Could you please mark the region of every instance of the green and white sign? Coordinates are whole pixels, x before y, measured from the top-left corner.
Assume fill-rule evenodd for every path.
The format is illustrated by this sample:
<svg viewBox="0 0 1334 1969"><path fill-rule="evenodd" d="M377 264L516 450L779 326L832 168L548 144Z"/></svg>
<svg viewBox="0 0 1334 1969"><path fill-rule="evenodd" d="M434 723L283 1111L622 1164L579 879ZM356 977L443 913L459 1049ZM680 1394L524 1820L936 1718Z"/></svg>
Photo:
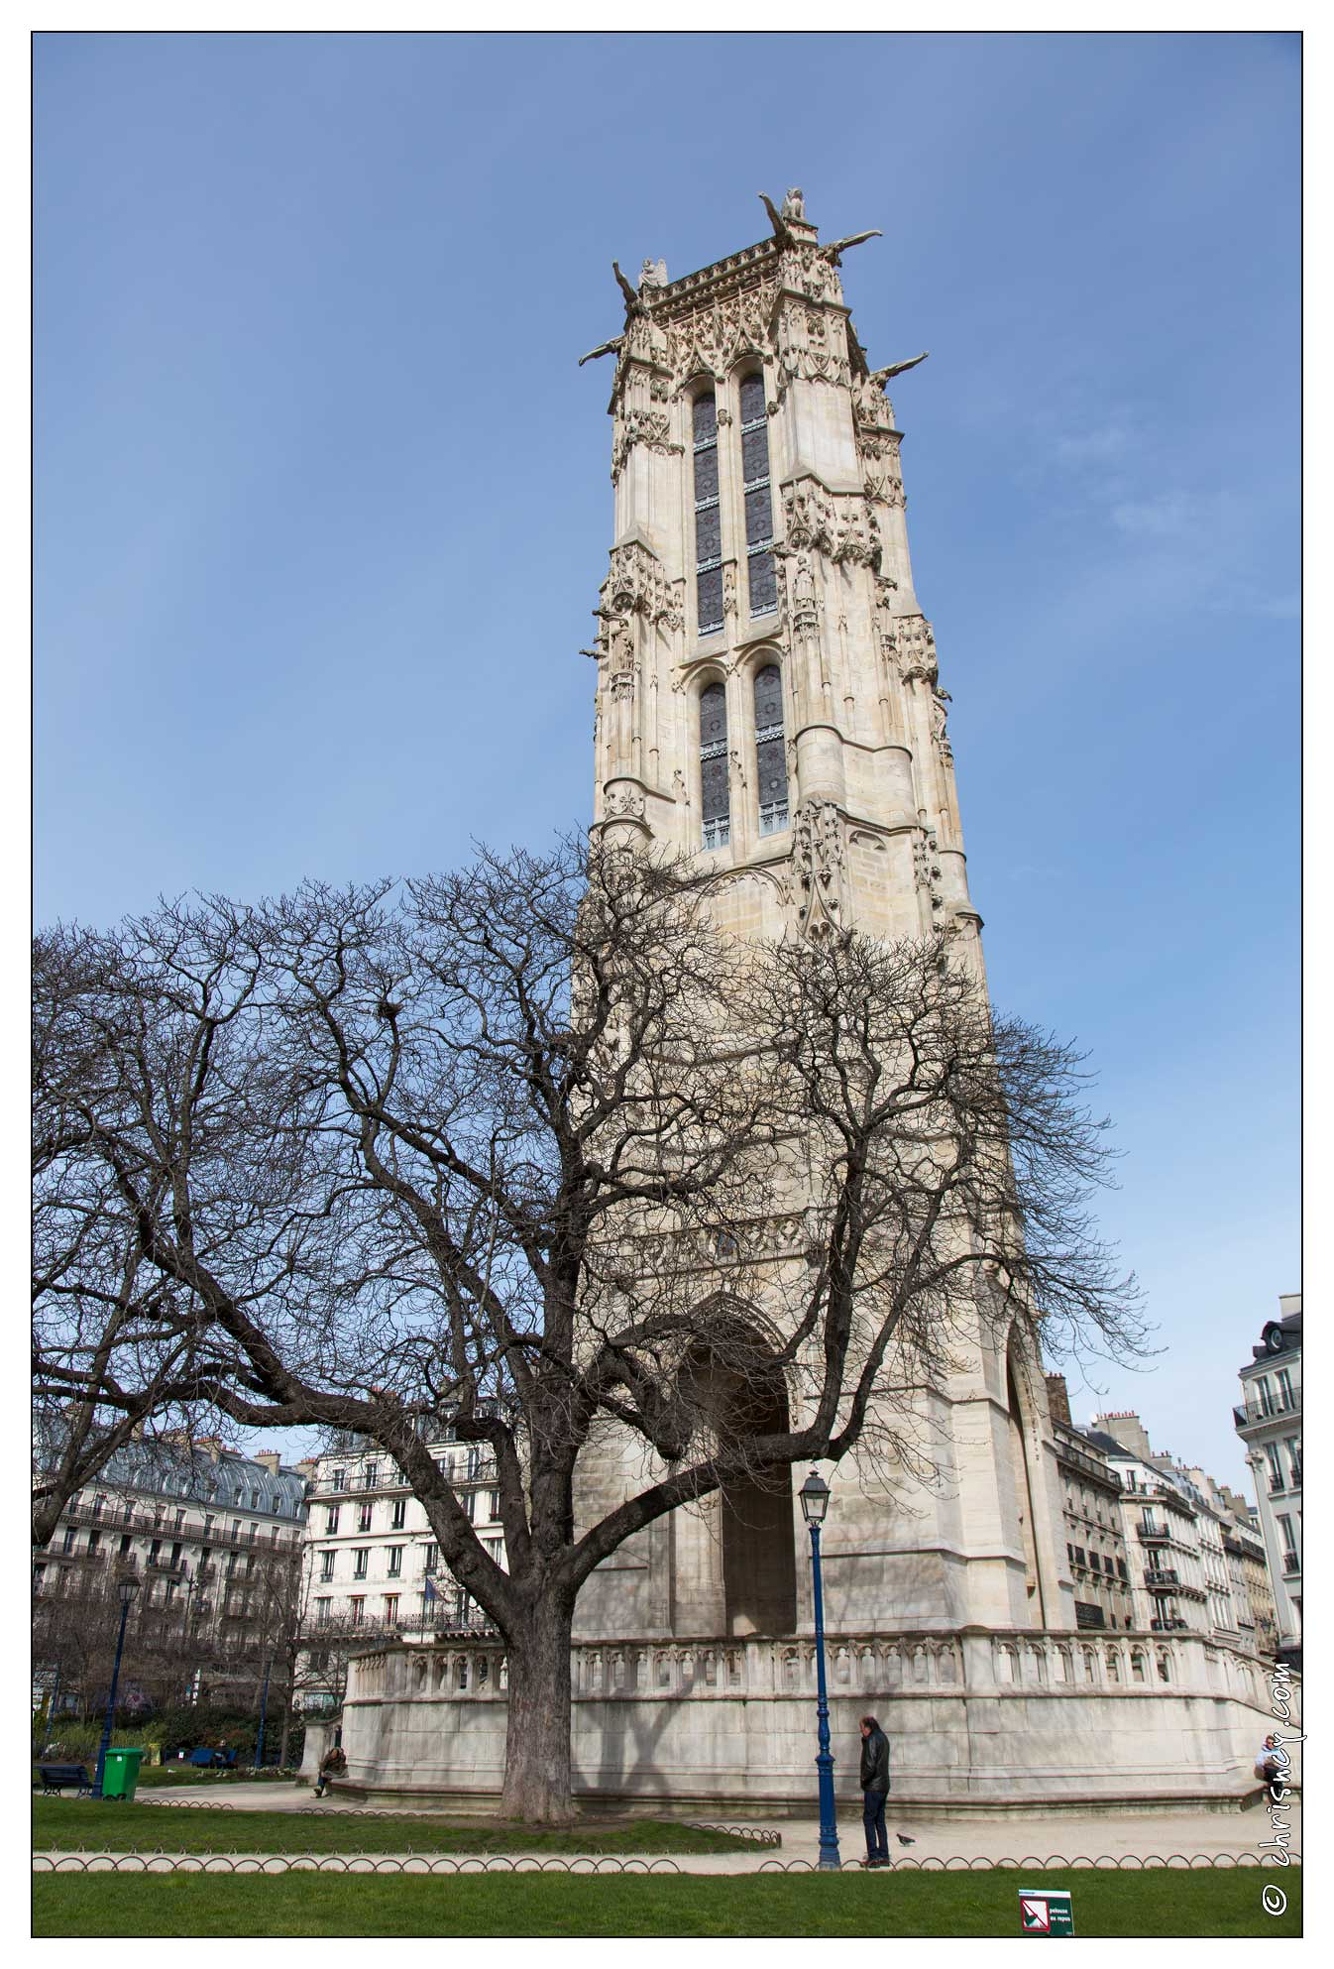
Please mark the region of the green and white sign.
<svg viewBox="0 0 1334 1969"><path fill-rule="evenodd" d="M1040 1886L1019 1888L1021 1932L1028 1935L1074 1936L1074 1928L1071 1893L1067 1890Z"/></svg>

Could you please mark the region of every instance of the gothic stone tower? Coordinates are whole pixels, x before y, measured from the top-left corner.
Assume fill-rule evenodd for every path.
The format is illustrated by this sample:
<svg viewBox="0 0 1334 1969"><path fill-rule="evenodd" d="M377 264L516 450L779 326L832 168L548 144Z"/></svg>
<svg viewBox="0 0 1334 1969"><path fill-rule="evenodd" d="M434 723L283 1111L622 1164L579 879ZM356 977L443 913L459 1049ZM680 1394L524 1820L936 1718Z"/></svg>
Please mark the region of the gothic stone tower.
<svg viewBox="0 0 1334 1969"><path fill-rule="evenodd" d="M612 394L615 536L598 612L595 823L613 835L697 854L712 916L744 935L821 934L849 924L884 938L918 938L942 927L981 973L980 921L969 897L952 758L933 636L913 589L896 417L884 385L912 361L871 371L842 296L840 255L872 233L821 245L798 192L789 193L767 239L673 282L661 262L645 262L637 291L616 269L627 302L624 334L594 354L616 354ZM937 1476L875 1492L849 1472L837 1475L826 1549L830 1620L847 1632L1073 1625L1046 1391L1037 1366L978 1337L973 1357L927 1405ZM580 1599L580 1631L615 1635L794 1631L809 1620L796 1510L743 1537L747 1513L727 1498L649 1529L599 1572ZM624 1477L610 1444L589 1479L603 1507Z"/></svg>

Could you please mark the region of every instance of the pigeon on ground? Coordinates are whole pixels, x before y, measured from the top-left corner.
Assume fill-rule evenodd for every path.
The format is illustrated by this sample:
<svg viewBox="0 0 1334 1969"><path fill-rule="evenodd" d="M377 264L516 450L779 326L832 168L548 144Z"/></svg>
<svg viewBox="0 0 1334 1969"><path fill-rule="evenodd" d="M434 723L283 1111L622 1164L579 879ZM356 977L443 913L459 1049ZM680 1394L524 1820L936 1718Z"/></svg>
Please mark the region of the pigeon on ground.
<svg viewBox="0 0 1334 1969"><path fill-rule="evenodd" d="M905 1847L910 1846L916 1843L915 1838L900 1833L896 1833L896 1837L900 1845Z"/></svg>

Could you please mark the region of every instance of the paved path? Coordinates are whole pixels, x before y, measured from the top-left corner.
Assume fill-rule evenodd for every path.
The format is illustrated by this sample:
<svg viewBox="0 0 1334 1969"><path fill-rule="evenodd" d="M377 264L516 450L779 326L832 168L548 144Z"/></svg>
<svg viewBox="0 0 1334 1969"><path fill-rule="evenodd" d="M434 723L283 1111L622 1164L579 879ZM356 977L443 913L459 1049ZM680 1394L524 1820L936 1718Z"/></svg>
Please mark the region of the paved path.
<svg viewBox="0 0 1334 1969"><path fill-rule="evenodd" d="M1002 1860L1102 1858L1261 1854L1262 1842L1272 1837L1268 1814L1261 1807L1243 1812L1138 1811L1125 1814L1042 1814L998 1820L946 1818L907 1808L896 1814L892 1799L887 1822L894 1859L971 1859ZM331 1796L317 1803L305 1786L239 1784L225 1787L185 1787L141 1793L143 1804L318 1812L336 1817L385 1816ZM678 1870L705 1873L753 1872L768 1862L817 1861L819 1845L817 1820L774 1821L783 1838L779 1849L757 1847L728 1854L670 1856ZM841 1855L849 1866L861 1856L863 1847L859 1813L844 1810L840 1823ZM218 1845L230 1849L237 1835L227 1832L231 1811L218 1812ZM1292 1810L1292 1855L1300 1854L1300 1811ZM394 1812L392 1816L439 1820L441 1814L422 1810ZM487 1856L457 1854L442 1857L483 1865ZM901 1831L914 1841L904 1848L895 1835ZM540 1855L530 1863L575 1856Z"/></svg>

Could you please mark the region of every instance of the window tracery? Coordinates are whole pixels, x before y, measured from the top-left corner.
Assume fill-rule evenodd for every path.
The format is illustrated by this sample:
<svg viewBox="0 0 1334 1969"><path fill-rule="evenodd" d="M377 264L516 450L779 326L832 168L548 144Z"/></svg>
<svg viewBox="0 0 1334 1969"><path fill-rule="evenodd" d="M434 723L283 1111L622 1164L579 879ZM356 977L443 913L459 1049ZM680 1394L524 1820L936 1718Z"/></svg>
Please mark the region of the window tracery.
<svg viewBox="0 0 1334 1969"><path fill-rule="evenodd" d="M777 606L776 572L773 551L773 524L764 382L762 374L753 372L741 381L740 392L742 471L749 600L749 612L752 617L772 612Z"/></svg>
<svg viewBox="0 0 1334 1969"><path fill-rule="evenodd" d="M715 396L710 390L695 398L692 409L694 480L697 625L700 636L723 628L724 614L717 410Z"/></svg>
<svg viewBox="0 0 1334 1969"><path fill-rule="evenodd" d="M730 811L728 761L726 691L722 682L715 682L702 689L699 698L701 791L703 846L711 849L728 845L730 838Z"/></svg>
<svg viewBox="0 0 1334 1969"><path fill-rule="evenodd" d="M757 672L754 681L754 716L760 835L782 832L788 826L789 814L781 671L777 664L768 663Z"/></svg>

